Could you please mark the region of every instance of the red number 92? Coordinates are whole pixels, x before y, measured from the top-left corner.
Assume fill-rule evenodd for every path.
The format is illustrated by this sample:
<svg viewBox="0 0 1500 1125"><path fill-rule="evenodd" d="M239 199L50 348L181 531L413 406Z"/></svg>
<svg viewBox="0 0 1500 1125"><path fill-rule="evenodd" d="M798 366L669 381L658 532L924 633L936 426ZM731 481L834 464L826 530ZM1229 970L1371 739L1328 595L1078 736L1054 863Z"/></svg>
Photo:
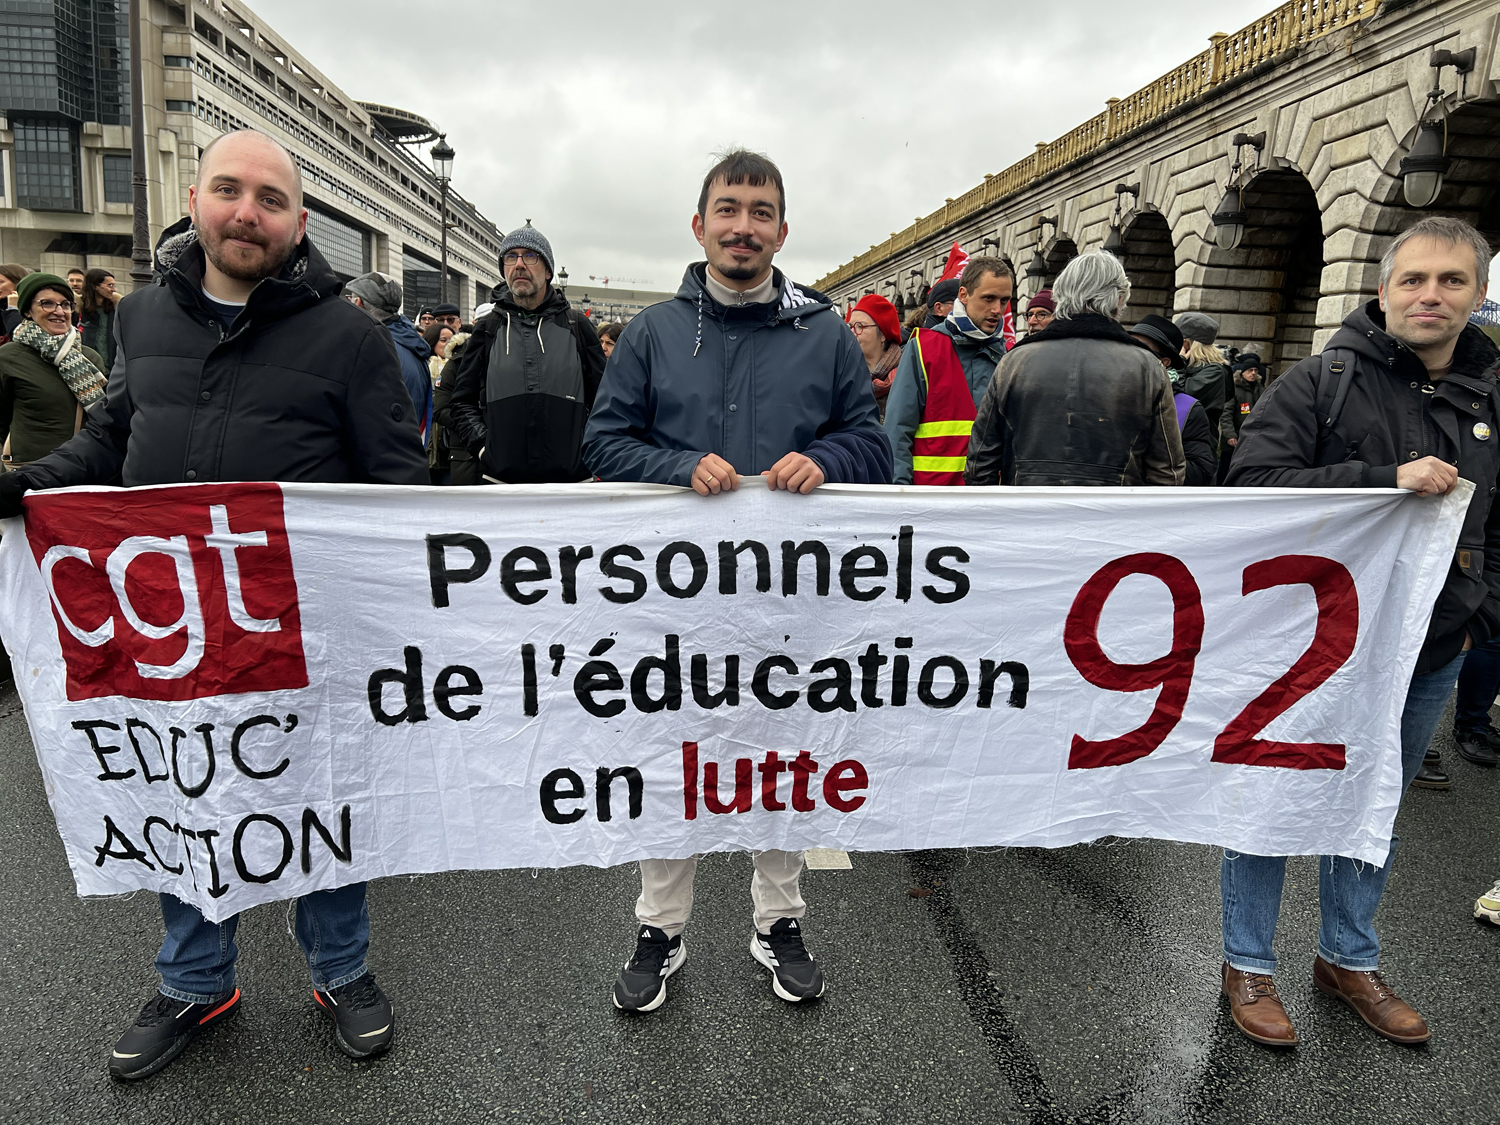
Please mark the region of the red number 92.
<svg viewBox="0 0 1500 1125"><path fill-rule="evenodd" d="M1079 590L1065 622L1064 645L1069 658L1086 681L1105 690L1131 693L1161 687L1153 712L1143 725L1115 738L1093 741L1074 734L1068 768L1085 769L1124 764L1150 754L1168 737L1183 715L1205 626L1200 591L1189 570L1176 558L1158 553L1142 553L1115 560L1099 570ZM1320 556L1286 555L1252 564L1243 570L1243 596L1281 585L1311 585L1319 612L1313 641L1293 665L1228 724L1214 742L1213 762L1301 769L1344 769L1347 749L1343 743L1297 743L1257 738L1265 726L1324 683L1352 656L1358 635L1359 607L1355 583L1345 566ZM1173 597L1173 644L1167 655L1145 664L1130 665L1113 662L1098 645L1097 630L1103 606L1123 578L1142 573L1163 581Z"/></svg>

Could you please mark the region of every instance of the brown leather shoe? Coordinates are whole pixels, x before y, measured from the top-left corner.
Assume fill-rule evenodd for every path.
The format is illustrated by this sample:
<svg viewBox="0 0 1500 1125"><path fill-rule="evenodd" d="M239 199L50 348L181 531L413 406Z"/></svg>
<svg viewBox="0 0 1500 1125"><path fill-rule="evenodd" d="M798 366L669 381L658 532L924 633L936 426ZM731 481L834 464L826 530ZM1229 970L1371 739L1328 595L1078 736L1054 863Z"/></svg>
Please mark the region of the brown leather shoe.
<svg viewBox="0 0 1500 1125"><path fill-rule="evenodd" d="M1298 1046L1299 1039L1279 998L1273 978L1269 975L1247 973L1223 963L1221 973L1221 991L1229 997L1231 1017L1238 1028L1251 1040L1268 1046L1285 1047Z"/></svg>
<svg viewBox="0 0 1500 1125"><path fill-rule="evenodd" d="M1314 986L1325 994L1343 1000L1377 1033L1394 1042L1405 1044L1419 1044L1430 1040L1431 1032L1418 1012L1395 994L1378 971L1353 971L1336 967L1319 956L1315 960L1313 974Z"/></svg>

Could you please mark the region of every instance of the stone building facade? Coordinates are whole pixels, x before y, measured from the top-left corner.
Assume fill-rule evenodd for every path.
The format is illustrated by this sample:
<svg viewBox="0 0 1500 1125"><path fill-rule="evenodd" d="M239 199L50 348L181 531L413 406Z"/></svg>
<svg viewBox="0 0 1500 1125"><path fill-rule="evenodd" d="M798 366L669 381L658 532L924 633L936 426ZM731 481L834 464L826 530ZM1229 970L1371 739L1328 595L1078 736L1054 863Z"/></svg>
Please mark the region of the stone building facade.
<svg viewBox="0 0 1500 1125"><path fill-rule="evenodd" d="M287 146L302 169L312 240L346 279L375 268L404 282L407 312L438 301L440 274L440 189L425 155L433 128L418 114L358 102L328 81L315 66L238 0L142 0L142 39L148 193L152 239L187 212L187 188L196 181L199 155L215 137L246 126L264 131ZM128 293L132 223L128 0L2 0L0 30L0 259L59 273L73 266L108 268ZM471 203L449 189L449 296L468 317L499 280L498 250L502 235Z"/></svg>
<svg viewBox="0 0 1500 1125"><path fill-rule="evenodd" d="M1380 257L1392 236L1425 214L1452 214L1473 222L1500 247L1500 10L1492 0L1297 0L1232 35L1215 35L1208 50L1128 98L1111 100L1103 113L865 253L815 284L842 303L876 291L912 304L938 275L955 240L971 254L998 254L1014 264L1023 297L1050 283L1074 253L1110 243L1123 260L1134 285L1126 322L1150 312L1206 311L1221 322L1221 338L1257 350L1279 370L1323 345L1344 317L1377 289ZM1446 123L1448 168L1440 195L1425 212L1405 203L1400 169L1425 115ZM1220 248L1212 218L1230 185L1237 150L1242 159L1244 236L1235 249ZM1434 51L1475 49L1468 73L1430 67ZM1241 134L1258 140L1261 147L1233 145ZM1429 104L1436 77L1443 93Z"/></svg>

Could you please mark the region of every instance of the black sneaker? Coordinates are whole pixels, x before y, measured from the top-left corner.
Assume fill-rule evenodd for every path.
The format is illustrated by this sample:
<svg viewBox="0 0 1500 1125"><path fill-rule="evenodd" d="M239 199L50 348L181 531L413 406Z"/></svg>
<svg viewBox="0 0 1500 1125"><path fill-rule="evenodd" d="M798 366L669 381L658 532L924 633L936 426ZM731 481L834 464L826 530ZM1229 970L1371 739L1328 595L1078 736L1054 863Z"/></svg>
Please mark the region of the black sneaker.
<svg viewBox="0 0 1500 1125"><path fill-rule="evenodd" d="M109 1063L109 1072L112 1077L123 1080L143 1079L160 1071L179 1055L202 1029L231 1015L238 1010L241 994L238 988L207 1003L197 1004L177 1000L158 993L147 1002L134 1023L120 1038L114 1046Z"/></svg>
<svg viewBox="0 0 1500 1125"><path fill-rule="evenodd" d="M1500 742L1500 732L1496 732L1492 727L1470 729L1455 729L1454 736L1458 752L1464 759L1474 764L1487 767L1494 767L1500 763L1500 753L1496 750Z"/></svg>
<svg viewBox="0 0 1500 1125"><path fill-rule="evenodd" d="M613 1003L619 1010L633 1012L650 1012L661 1006L667 997L666 980L686 962L686 949L681 935L669 939L662 929L643 924L639 930L636 952L620 973L613 990Z"/></svg>
<svg viewBox="0 0 1500 1125"><path fill-rule="evenodd" d="M752 937L751 952L753 957L772 972L773 992L784 1001L796 1002L821 996L826 988L822 972L804 946L799 921L791 918L782 918L775 923L768 934L755 933Z"/></svg>
<svg viewBox="0 0 1500 1125"><path fill-rule="evenodd" d="M354 981L329 991L314 990L314 997L320 1008L335 1021L337 1043L347 1056L356 1059L366 1059L387 1051L394 1038L394 1015L391 1003L370 972Z"/></svg>
<svg viewBox="0 0 1500 1125"><path fill-rule="evenodd" d="M1414 787L1439 790L1445 790L1451 788L1451 778L1443 768L1440 755L1437 750L1429 748L1425 754L1423 762L1411 784Z"/></svg>

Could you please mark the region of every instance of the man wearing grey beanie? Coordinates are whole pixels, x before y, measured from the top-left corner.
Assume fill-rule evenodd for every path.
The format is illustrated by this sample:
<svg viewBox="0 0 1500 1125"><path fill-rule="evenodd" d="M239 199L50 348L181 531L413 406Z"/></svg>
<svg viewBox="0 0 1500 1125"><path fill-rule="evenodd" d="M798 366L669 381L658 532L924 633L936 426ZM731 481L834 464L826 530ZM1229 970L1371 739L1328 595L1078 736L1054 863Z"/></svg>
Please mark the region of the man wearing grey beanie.
<svg viewBox="0 0 1500 1125"><path fill-rule="evenodd" d="M432 351L409 321L399 314L403 299L403 288L393 279L377 272L369 272L345 284L343 296L387 328L396 346L403 380L412 401L424 447L429 443L433 408L433 391L427 363Z"/></svg>
<svg viewBox="0 0 1500 1125"><path fill-rule="evenodd" d="M484 476L501 483L573 482L589 478L581 456L584 429L606 362L595 328L550 283L554 273L554 256L549 242L529 221L506 236L499 250L505 285L497 287L493 309L478 320L458 362L453 381L451 406L452 436L477 458Z"/></svg>

